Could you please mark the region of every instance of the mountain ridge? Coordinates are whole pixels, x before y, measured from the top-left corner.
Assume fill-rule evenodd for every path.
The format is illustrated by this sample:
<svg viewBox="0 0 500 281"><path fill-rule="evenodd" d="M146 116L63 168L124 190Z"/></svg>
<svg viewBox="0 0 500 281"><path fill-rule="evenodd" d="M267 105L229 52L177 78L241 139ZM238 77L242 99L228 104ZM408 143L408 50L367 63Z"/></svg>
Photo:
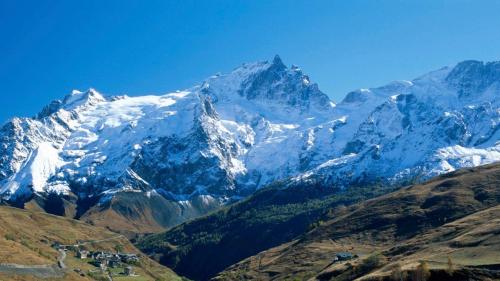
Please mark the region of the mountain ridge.
<svg viewBox="0 0 500 281"><path fill-rule="evenodd" d="M500 160L499 105L500 81L499 62L486 63L467 61L431 72L411 81L395 81L379 88L361 89L350 93L338 104L333 103L297 66L287 67L278 56L271 61L244 64L227 74L216 75L189 89L158 96L120 97L104 97L92 88L85 92L74 91L62 100L50 103L34 118L14 118L0 129L0 195L7 201L26 201L35 196L57 193L72 198L73 202L86 201L101 206L121 192L141 192L147 200L153 196L163 197L179 211L199 214L250 195L256 190L277 180L296 181L320 180L331 185L345 187L349 185L381 181L393 185L422 180L457 169L482 165ZM202 203L194 207L194 201Z"/></svg>

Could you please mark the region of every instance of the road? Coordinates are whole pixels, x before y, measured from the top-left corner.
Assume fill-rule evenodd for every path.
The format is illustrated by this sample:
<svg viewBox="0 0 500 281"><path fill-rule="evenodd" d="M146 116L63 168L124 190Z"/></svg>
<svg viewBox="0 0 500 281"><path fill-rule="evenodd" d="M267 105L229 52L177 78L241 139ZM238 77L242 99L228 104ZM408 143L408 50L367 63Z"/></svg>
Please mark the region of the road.
<svg viewBox="0 0 500 281"><path fill-rule="evenodd" d="M62 250L59 250L59 256L57 260L57 264L32 265L12 264L0 264L0 272L18 275L30 275L34 276L38 278L58 278L63 277L66 266L64 263L66 256L66 251Z"/></svg>
<svg viewBox="0 0 500 281"><path fill-rule="evenodd" d="M27 266L29 265L9 264L0 264L0 272L11 274L20 275L29 275L34 276L41 279L44 278L60 278L64 276L64 271L57 265L35 265Z"/></svg>
<svg viewBox="0 0 500 281"><path fill-rule="evenodd" d="M64 269L66 268L66 264L65 266L64 261L66 257L66 255L67 255L65 250L59 250L60 257L59 255L57 263L59 267L59 268Z"/></svg>

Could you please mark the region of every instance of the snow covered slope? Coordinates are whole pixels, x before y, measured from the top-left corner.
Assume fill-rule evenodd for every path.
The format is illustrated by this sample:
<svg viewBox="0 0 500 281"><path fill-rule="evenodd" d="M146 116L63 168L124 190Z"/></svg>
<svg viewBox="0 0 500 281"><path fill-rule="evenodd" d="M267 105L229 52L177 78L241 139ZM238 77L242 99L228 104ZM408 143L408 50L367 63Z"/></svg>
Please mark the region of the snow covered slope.
<svg viewBox="0 0 500 281"><path fill-rule="evenodd" d="M500 62L484 63L476 61L464 61L453 67L446 67L430 73L411 81L394 82L381 88L359 90L348 94L336 109L346 123L331 136L337 152L335 156L310 171L299 176L296 180L315 178L346 186L354 181L378 181L396 183L425 180L436 175L453 171L457 169L487 164L500 160Z"/></svg>
<svg viewBox="0 0 500 281"><path fill-rule="evenodd" d="M189 204L195 199L208 205L222 204L228 200L240 198L273 181L293 177L296 181L317 178L345 187L354 182L380 180L392 183L419 180L460 168L480 165L500 160L500 137L499 128L500 63L464 62L432 72L412 81L398 81L379 88L363 89L349 93L342 102L336 105L296 66L287 68L278 56L271 61L245 64L228 74L212 76L200 85L181 91L158 96L126 97L104 97L93 89L83 92L75 91L62 100L51 103L34 118L14 118L2 127L0 134L0 194L6 200L25 200L36 194L51 192L76 195L80 198L94 197L105 203L118 191L143 192L148 195L162 196L180 204Z"/></svg>

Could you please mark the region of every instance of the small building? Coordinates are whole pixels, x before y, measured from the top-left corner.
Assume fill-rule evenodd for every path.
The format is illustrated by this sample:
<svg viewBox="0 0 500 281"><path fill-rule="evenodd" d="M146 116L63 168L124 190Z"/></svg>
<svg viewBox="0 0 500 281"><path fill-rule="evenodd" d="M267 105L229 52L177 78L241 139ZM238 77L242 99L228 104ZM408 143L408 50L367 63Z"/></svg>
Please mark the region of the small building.
<svg viewBox="0 0 500 281"><path fill-rule="evenodd" d="M135 274L134 270L132 266L128 266L124 268L124 275L129 276L134 276Z"/></svg>
<svg viewBox="0 0 500 281"><path fill-rule="evenodd" d="M108 259L108 263L109 267L115 268L121 266L121 259L117 256L114 255L112 256Z"/></svg>
<svg viewBox="0 0 500 281"><path fill-rule="evenodd" d="M333 260L333 262L337 262L350 260L356 257L351 253L347 252L340 252L336 254Z"/></svg>
<svg viewBox="0 0 500 281"><path fill-rule="evenodd" d="M110 260L108 264L109 264L109 267L114 268L120 267L121 263L122 262L111 260Z"/></svg>
<svg viewBox="0 0 500 281"><path fill-rule="evenodd" d="M127 263L135 263L139 262L139 259L137 255L135 254L120 254L120 255L122 262Z"/></svg>
<svg viewBox="0 0 500 281"><path fill-rule="evenodd" d="M105 257L105 253L101 251L93 251L95 252L91 252L90 256L92 256L90 257L96 260L103 259Z"/></svg>
<svg viewBox="0 0 500 281"><path fill-rule="evenodd" d="M79 250L77 253L77 257L81 259L87 259L89 255L89 252L85 250Z"/></svg>

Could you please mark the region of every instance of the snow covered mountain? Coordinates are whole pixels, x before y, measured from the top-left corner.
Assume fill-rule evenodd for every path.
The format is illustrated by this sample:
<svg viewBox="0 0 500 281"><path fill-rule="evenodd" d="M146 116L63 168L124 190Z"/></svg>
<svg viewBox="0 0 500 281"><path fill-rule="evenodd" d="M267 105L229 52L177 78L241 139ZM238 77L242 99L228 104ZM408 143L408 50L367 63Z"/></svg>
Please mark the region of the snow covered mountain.
<svg viewBox="0 0 500 281"><path fill-rule="evenodd" d="M60 101L54 101L33 118L13 118L0 129L0 194L4 200L18 201L53 192L65 195L75 195L78 199L95 198L102 204L121 192L136 192L151 196L160 196L185 207L196 201L202 205L220 205L229 200L240 198L271 182L291 177L295 180L319 179L345 187L354 182L380 180L392 183L419 180L460 168L480 165L500 160L500 106L500 62L487 63L467 61L429 73L412 81L398 81L379 88L358 90L348 94L337 106L297 66L287 68L277 55L272 61L245 64L228 74L212 76L201 84L186 90L159 96L130 97L126 96L105 97L93 89L83 92L75 91Z"/></svg>
<svg viewBox="0 0 500 281"><path fill-rule="evenodd" d="M394 82L381 88L363 89L349 93L346 97L336 108L336 116L343 115L344 126L332 133L331 139L337 150L333 157L309 171L298 176L294 180L318 179L346 186L353 181L380 181L388 183L399 183L421 181L437 175L453 171L457 169L487 164L500 160L500 62L485 63L476 61L464 61L453 67L446 67L422 76L412 81L404 81Z"/></svg>

